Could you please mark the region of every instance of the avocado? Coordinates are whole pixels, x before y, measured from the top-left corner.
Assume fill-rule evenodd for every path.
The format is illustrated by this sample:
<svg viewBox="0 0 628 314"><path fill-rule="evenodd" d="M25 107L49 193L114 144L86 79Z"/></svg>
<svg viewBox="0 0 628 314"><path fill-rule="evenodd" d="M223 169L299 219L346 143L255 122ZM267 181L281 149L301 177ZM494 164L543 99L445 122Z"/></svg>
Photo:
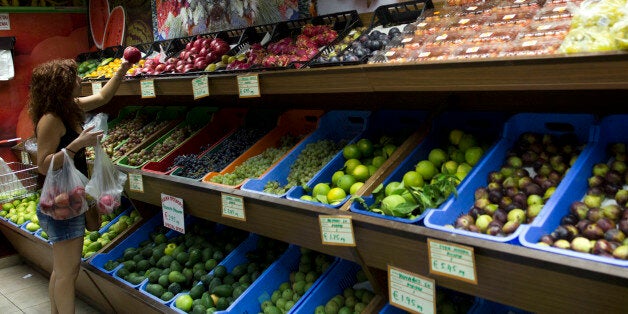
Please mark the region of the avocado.
<svg viewBox="0 0 628 314"><path fill-rule="evenodd" d="M191 288L189 293L192 298L195 299L200 299L205 291L205 289L204 285L196 285Z"/></svg>
<svg viewBox="0 0 628 314"><path fill-rule="evenodd" d="M161 296L160 299L167 302L174 298L174 296L176 295L169 291L165 291Z"/></svg>
<svg viewBox="0 0 628 314"><path fill-rule="evenodd" d="M168 285L168 291L171 292L176 295L182 291L182 288L180 284L176 282L173 282Z"/></svg>
<svg viewBox="0 0 628 314"><path fill-rule="evenodd" d="M163 286L162 286L158 284L148 284L145 289L146 289L147 292L159 298L160 297L163 295L165 291L164 290Z"/></svg>
<svg viewBox="0 0 628 314"><path fill-rule="evenodd" d="M230 285L226 284L222 284L222 285L217 286L210 292L213 294L215 294L220 297L227 297L232 296L233 291L233 287Z"/></svg>
<svg viewBox="0 0 628 314"><path fill-rule="evenodd" d="M186 277L180 272L176 270L173 270L169 273L168 278L169 282L171 282L182 283L186 281Z"/></svg>

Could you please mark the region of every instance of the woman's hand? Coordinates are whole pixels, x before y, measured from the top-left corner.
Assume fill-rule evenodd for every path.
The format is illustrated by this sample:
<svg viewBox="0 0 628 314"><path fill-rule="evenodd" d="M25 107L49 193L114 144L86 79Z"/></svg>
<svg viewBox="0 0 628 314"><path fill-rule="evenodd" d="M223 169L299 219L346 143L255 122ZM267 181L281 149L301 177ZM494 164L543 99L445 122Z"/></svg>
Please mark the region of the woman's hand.
<svg viewBox="0 0 628 314"><path fill-rule="evenodd" d="M85 147L92 146L96 145L103 134L103 130L93 131L94 127L96 126L92 125L82 131L80 135L76 138L74 142L76 142L79 147Z"/></svg>

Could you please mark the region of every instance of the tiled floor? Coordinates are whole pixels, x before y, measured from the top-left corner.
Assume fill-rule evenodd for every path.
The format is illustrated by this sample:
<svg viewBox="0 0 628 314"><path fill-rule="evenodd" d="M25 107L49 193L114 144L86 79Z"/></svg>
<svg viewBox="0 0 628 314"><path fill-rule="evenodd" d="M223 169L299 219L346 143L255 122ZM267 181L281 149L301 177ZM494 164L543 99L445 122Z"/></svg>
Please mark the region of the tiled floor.
<svg viewBox="0 0 628 314"><path fill-rule="evenodd" d="M23 262L17 255L9 257L0 258L0 313L4 314L19 313L45 314L50 312L50 304L48 296L48 278L42 275ZM76 305L76 314L95 314L102 313L81 300L77 298Z"/></svg>

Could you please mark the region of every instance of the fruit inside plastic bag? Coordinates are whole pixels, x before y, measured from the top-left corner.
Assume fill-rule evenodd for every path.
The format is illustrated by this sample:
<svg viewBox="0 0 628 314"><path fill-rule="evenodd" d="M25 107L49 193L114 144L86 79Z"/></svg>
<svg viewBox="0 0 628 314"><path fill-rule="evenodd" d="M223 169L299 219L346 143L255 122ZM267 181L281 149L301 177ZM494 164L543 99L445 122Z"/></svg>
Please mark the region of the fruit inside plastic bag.
<svg viewBox="0 0 628 314"><path fill-rule="evenodd" d="M598 27L586 27L588 28L580 27L582 28L571 29L563 41L558 51L558 52L563 53L594 52L617 50L616 42L610 31L606 28Z"/></svg>

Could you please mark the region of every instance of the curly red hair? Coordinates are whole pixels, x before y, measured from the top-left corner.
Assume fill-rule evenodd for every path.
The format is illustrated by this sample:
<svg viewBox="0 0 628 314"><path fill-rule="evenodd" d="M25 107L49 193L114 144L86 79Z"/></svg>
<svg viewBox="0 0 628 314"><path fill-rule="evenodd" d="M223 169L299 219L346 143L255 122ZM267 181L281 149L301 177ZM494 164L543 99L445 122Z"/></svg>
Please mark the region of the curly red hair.
<svg viewBox="0 0 628 314"><path fill-rule="evenodd" d="M81 125L85 117L85 113L78 104L72 93L74 89L78 75L77 64L73 59L56 59L40 64L33 69L30 86L28 103L29 113L35 127L43 115L51 113L57 116L63 120L70 126Z"/></svg>

